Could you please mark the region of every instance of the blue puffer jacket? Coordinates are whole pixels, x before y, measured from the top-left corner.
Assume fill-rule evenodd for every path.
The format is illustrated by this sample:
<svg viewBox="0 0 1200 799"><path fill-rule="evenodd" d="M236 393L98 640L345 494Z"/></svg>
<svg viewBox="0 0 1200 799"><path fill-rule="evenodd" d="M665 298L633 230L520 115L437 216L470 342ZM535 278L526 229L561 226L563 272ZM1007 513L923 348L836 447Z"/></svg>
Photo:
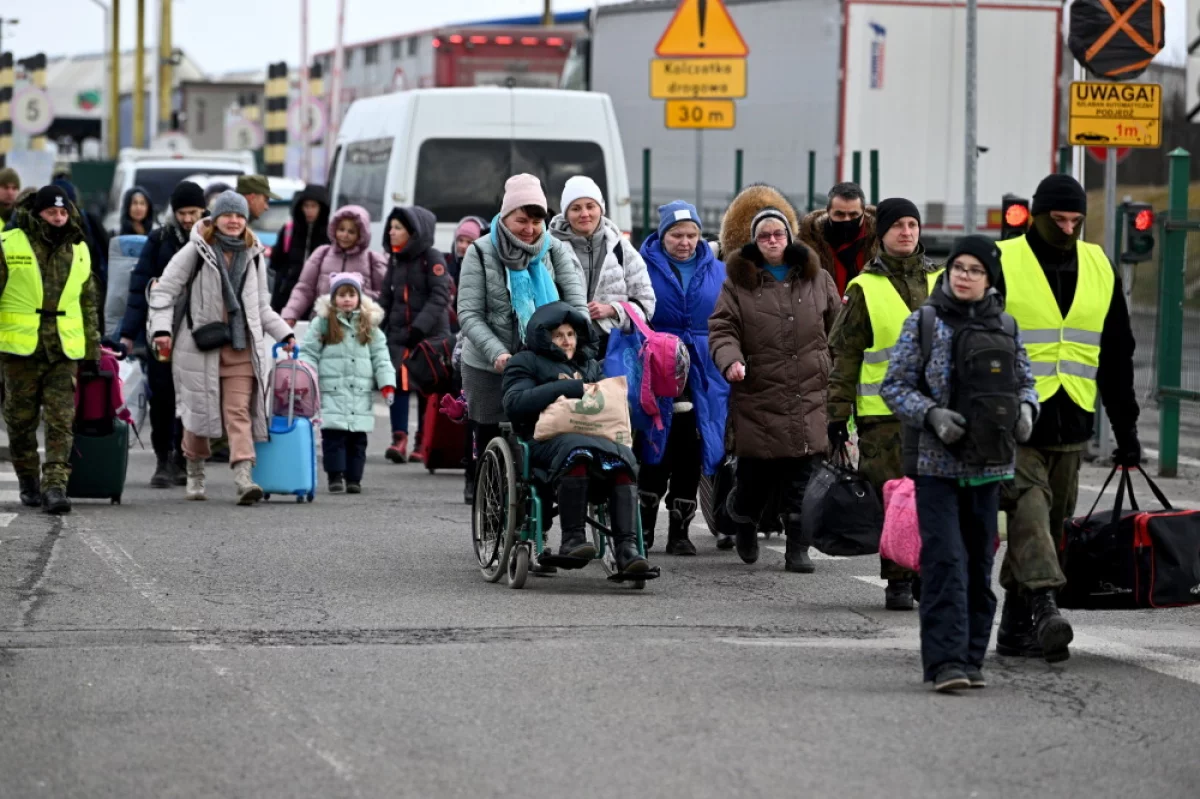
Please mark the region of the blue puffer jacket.
<svg viewBox="0 0 1200 799"><path fill-rule="evenodd" d="M383 316L381 307L367 297L363 296L361 308L348 316L338 313L337 320L342 327L343 337L339 344L323 344L329 323L330 300L327 294L316 301L313 319L308 328L299 358L317 368L321 395L322 427L326 429L370 433L374 428L374 388L395 387L396 372L389 356L386 338L378 326ZM364 313L368 314L372 327L372 336L369 344L362 344L358 338L359 317Z"/></svg>
<svg viewBox="0 0 1200 799"><path fill-rule="evenodd" d="M724 440L730 388L711 358L708 341L709 333L708 321L725 280L725 265L716 258L707 242L701 240L698 245L698 267L685 295L682 284L662 247L658 234L653 232L643 243L640 252L647 265L657 303L652 322L653 329L677 335L687 346L691 360L688 382L688 392L692 399L702 440L703 474L714 475L724 456ZM647 446L644 438L639 437L639 460L653 465L660 461L670 426L670 417L664 417L664 429L652 434L657 447Z"/></svg>

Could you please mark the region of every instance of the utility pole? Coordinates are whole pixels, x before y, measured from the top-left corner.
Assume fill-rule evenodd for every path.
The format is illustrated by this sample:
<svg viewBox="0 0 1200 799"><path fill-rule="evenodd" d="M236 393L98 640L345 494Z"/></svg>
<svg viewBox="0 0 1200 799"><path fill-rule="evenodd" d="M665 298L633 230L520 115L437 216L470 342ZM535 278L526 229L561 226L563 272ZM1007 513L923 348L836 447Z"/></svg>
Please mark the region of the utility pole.
<svg viewBox="0 0 1200 799"><path fill-rule="evenodd" d="M158 94L158 134L173 129L173 76L174 56L172 22L172 0L161 0L160 11L159 41Z"/></svg>
<svg viewBox="0 0 1200 799"><path fill-rule="evenodd" d="M337 13L337 24L335 36L335 47L332 68L329 130L327 146L327 159L331 158L336 149L336 142L341 119L341 109L342 79L344 68L344 31L345 9L346 0L338 0Z"/></svg>
<svg viewBox="0 0 1200 799"><path fill-rule="evenodd" d="M544 0L544 6L542 24L547 27L554 25L554 16L552 8L552 0Z"/></svg>
<svg viewBox="0 0 1200 799"><path fill-rule="evenodd" d="M132 146L136 148L146 147L145 129L145 0L137 0L136 7L136 40L134 65L132 137Z"/></svg>
<svg viewBox="0 0 1200 799"><path fill-rule="evenodd" d="M311 137L309 127L310 103L309 88L309 77L310 73L308 48L309 6L308 0L300 0L300 72L299 76L300 98L299 104L301 124L301 145L300 176L307 184L311 179Z"/></svg>
<svg viewBox="0 0 1200 799"><path fill-rule="evenodd" d="M964 233L968 235L974 234L977 229L977 170L978 154L977 131L977 0L966 0L966 50L964 131L965 135L964 148L965 152L964 173Z"/></svg>
<svg viewBox="0 0 1200 799"><path fill-rule="evenodd" d="M106 101L108 117L107 142L109 159L116 160L119 154L120 140L120 0L111 0L111 8L109 16L111 38L109 86Z"/></svg>

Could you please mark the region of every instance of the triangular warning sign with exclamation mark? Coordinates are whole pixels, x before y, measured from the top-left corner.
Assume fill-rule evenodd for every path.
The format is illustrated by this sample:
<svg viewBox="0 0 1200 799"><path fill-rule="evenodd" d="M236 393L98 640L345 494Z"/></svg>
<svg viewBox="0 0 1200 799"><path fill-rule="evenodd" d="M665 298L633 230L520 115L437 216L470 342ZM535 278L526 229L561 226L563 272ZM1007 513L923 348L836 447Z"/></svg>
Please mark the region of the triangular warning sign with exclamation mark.
<svg viewBox="0 0 1200 799"><path fill-rule="evenodd" d="M660 57L707 57L740 58L748 55L749 49L721 0L681 0L674 17L658 43L655 52Z"/></svg>

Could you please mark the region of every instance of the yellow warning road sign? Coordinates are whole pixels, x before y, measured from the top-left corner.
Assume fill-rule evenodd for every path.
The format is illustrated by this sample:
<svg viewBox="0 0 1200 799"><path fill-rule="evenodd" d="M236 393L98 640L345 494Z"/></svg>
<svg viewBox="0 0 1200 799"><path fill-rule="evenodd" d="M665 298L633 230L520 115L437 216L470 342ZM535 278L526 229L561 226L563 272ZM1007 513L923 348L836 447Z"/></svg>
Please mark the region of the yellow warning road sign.
<svg viewBox="0 0 1200 799"><path fill-rule="evenodd" d="M745 59L651 59L650 95L652 99L721 99L744 98L747 92L747 72Z"/></svg>
<svg viewBox="0 0 1200 799"><path fill-rule="evenodd" d="M736 121L735 103L731 100L668 100L665 104L665 126L670 129L734 129Z"/></svg>
<svg viewBox="0 0 1200 799"><path fill-rule="evenodd" d="M1161 143L1162 89L1159 84L1142 84L1099 82L1073 82L1070 91L1069 141L1074 145L1109 147L1159 147Z"/></svg>
<svg viewBox="0 0 1200 799"><path fill-rule="evenodd" d="M656 47L656 54L661 57L688 58L712 57L733 58L745 58L749 53L749 49L721 0L681 0L674 16Z"/></svg>

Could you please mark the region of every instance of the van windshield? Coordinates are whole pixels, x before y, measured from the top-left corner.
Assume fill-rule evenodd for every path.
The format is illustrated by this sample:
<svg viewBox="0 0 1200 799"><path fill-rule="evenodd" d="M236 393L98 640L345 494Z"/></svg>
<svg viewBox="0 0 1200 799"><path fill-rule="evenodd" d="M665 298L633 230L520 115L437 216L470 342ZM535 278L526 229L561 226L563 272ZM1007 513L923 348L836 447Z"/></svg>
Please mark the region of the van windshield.
<svg viewBox="0 0 1200 799"><path fill-rule="evenodd" d="M180 182L197 173L197 167L194 163L186 167L141 167L136 169L132 185L144 188L148 193L156 213L163 211L169 204L171 194ZM113 210L120 211L120 197Z"/></svg>
<svg viewBox="0 0 1200 799"><path fill-rule="evenodd" d="M340 177L334 207L339 208L348 205L358 205L366 210L372 222L383 220L383 196L385 192L392 149L392 139L383 138L350 143L345 148L345 155L341 158Z"/></svg>
<svg viewBox="0 0 1200 799"><path fill-rule="evenodd" d="M499 210L505 181L514 174L531 173L541 180L552 212L563 210L557 208L566 181L572 176L585 175L595 180L602 192L607 196L606 167L602 148L596 142L552 140L455 139L431 139L422 143L419 151L414 203L432 211L440 222L454 222L468 215L479 215L489 219Z"/></svg>

